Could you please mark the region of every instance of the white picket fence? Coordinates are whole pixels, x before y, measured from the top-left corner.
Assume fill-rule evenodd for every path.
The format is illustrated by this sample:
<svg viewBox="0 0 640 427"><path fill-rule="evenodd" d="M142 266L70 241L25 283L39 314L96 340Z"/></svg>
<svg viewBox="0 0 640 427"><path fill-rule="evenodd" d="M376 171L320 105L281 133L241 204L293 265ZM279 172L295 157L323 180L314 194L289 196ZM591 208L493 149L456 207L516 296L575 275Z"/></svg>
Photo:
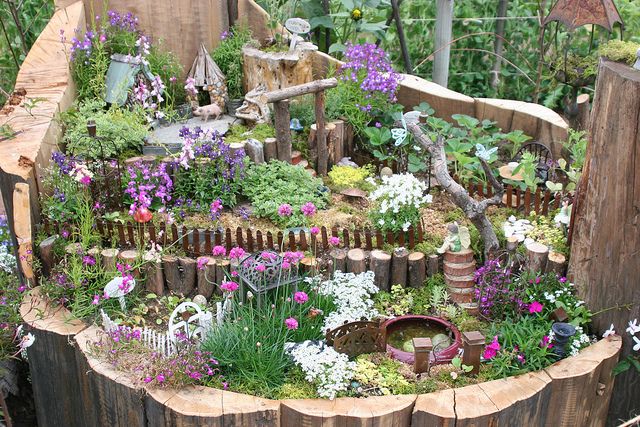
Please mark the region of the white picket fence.
<svg viewBox="0 0 640 427"><path fill-rule="evenodd" d="M201 341L205 336L208 330L213 327L213 316L211 312L204 311L196 304L189 302L184 302L175 309L170 317L168 330L165 332L159 332L145 327L141 329L141 341L149 348L157 352L165 357L173 355L177 352L179 341L177 333L187 338L196 338ZM118 329L118 325L110 319L108 315L101 309L102 324L103 328L106 332L111 332ZM195 314L191 315L185 320L180 316L190 308L195 310ZM219 323L222 319L217 319Z"/></svg>

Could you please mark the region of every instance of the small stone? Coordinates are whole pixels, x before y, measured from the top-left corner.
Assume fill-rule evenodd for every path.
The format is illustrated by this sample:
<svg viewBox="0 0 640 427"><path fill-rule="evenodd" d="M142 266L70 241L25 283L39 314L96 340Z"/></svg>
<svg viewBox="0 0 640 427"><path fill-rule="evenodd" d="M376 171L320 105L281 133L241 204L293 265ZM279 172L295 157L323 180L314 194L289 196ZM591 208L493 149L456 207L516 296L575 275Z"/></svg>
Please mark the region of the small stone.
<svg viewBox="0 0 640 427"><path fill-rule="evenodd" d="M197 294L193 299L193 303L197 304L202 307L206 307L207 303L207 301L206 297L200 294Z"/></svg>
<svg viewBox="0 0 640 427"><path fill-rule="evenodd" d="M393 172L391 168L387 167L383 167L380 172L380 177L389 177L393 175Z"/></svg>
<svg viewBox="0 0 640 427"><path fill-rule="evenodd" d="M402 350L406 352L413 353L414 351L414 346L411 338L403 343Z"/></svg>
<svg viewBox="0 0 640 427"><path fill-rule="evenodd" d="M441 333L436 335L432 338L432 343L434 351L440 351L450 346L451 342L450 338L446 335Z"/></svg>

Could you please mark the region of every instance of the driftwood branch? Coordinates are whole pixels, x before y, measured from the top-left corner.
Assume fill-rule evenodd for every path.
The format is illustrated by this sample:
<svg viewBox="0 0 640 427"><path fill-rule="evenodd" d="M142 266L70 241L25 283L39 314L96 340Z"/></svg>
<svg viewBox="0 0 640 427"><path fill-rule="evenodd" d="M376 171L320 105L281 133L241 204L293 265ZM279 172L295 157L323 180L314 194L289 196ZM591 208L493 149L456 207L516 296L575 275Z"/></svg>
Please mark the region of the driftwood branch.
<svg viewBox="0 0 640 427"><path fill-rule="evenodd" d="M296 97L307 94L320 92L337 86L337 78L328 78L330 79L317 80L307 83L268 92L262 96L262 100L266 103L272 103Z"/></svg>
<svg viewBox="0 0 640 427"><path fill-rule="evenodd" d="M487 163L482 158L480 161L489 181L495 190L495 194L492 198L479 201L470 196L463 186L456 182L451 176L448 170L444 146L445 140L441 135L435 141L425 134L417 123L407 123L407 129L418 143L431 154L434 174L442 188L449 194L456 205L461 208L467 217L477 228L484 242L486 256L499 249L499 242L492 225L484 213L487 207L501 202L504 190L502 186L493 175Z"/></svg>

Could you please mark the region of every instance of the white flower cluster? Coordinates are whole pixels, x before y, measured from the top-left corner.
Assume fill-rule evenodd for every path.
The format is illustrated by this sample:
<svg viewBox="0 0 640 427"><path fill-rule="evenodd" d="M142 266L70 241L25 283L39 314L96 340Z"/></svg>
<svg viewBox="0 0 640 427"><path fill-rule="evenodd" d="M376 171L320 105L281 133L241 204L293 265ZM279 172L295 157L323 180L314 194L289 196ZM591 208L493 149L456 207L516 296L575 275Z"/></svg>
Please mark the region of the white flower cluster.
<svg viewBox="0 0 640 427"><path fill-rule="evenodd" d="M8 245L0 244L0 269L8 273L13 273L17 267L16 259L14 255L8 251Z"/></svg>
<svg viewBox="0 0 640 427"><path fill-rule="evenodd" d="M75 166L71 174L77 182L83 182L83 179L88 178L89 180L93 179L93 174L84 163L76 162Z"/></svg>
<svg viewBox="0 0 640 427"><path fill-rule="evenodd" d="M359 320L362 318L370 319L379 315L378 311L373 308L373 302L370 296L378 292L378 289L374 283L374 273L369 271L356 275L352 273L344 273L336 271L332 279L321 283L318 290L319 294L333 297L336 306L336 310L330 313L325 319L324 330L333 329L342 325L347 321L348 322Z"/></svg>
<svg viewBox="0 0 640 427"><path fill-rule="evenodd" d="M377 187L369 196L370 200L375 201L380 201L380 213L383 214L390 212L396 214L402 209L406 207L411 207L418 209L427 203L432 203L432 195L425 194L427 191L427 185L409 173L404 174L397 174L382 177L382 184ZM402 224L405 232L411 223ZM384 220L379 220L382 221L381 226L384 225Z"/></svg>
<svg viewBox="0 0 640 427"><path fill-rule="evenodd" d="M583 328L577 325L576 330L576 334L573 338L569 352L570 352L571 356L575 356L578 355L580 349L591 342L590 341L589 337L583 332Z"/></svg>
<svg viewBox="0 0 640 427"><path fill-rule="evenodd" d="M306 380L316 384L318 395L325 398L333 399L338 392L346 390L351 380L355 374L356 363L350 361L346 354L339 353L329 346L324 346L321 344L309 344L295 347L290 353L294 361L304 371Z"/></svg>
<svg viewBox="0 0 640 427"><path fill-rule="evenodd" d="M568 286L553 292L545 292L543 295L546 300L550 303L556 303L557 300L560 300L566 303L567 301L563 300L564 297L569 297L573 298L571 288L573 287L573 283ZM572 307L577 308L585 304L585 302L581 300L576 299Z"/></svg>

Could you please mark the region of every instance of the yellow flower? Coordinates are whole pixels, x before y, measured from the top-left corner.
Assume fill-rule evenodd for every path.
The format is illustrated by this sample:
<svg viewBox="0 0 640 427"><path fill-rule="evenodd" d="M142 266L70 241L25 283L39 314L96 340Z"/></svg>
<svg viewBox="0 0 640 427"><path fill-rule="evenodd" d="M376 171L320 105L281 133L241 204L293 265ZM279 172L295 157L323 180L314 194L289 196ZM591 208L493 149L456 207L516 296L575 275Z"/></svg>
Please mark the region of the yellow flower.
<svg viewBox="0 0 640 427"><path fill-rule="evenodd" d="M351 11L351 18L355 21L357 21L361 19L362 17L362 11L358 8L356 8Z"/></svg>

